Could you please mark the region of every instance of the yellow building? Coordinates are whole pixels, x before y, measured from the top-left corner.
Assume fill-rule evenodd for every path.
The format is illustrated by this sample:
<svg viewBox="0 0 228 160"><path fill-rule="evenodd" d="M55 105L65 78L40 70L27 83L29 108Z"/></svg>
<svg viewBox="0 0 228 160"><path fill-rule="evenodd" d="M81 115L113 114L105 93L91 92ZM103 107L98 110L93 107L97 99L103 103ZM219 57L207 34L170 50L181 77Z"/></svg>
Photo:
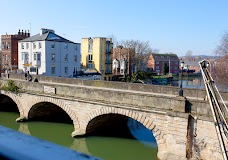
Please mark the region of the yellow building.
<svg viewBox="0 0 228 160"><path fill-rule="evenodd" d="M81 54L82 60L81 58L82 65L82 69L89 69L98 71L101 75L101 79L104 80L109 80L109 82L112 78L112 58L111 54L113 53L113 46L112 39L108 38L98 37L94 38L82 38L81 49Z"/></svg>

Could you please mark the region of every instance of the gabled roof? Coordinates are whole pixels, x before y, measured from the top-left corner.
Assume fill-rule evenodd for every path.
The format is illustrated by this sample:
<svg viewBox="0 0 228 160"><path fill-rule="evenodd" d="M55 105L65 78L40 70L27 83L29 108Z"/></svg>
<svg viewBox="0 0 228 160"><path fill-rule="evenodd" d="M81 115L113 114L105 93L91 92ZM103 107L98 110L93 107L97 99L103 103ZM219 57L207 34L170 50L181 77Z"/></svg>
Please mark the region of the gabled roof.
<svg viewBox="0 0 228 160"><path fill-rule="evenodd" d="M62 42L75 43L73 42L68 40L52 32L48 32L41 35L39 34L37 34L33 36L19 41L20 42L27 42L42 41L53 41Z"/></svg>

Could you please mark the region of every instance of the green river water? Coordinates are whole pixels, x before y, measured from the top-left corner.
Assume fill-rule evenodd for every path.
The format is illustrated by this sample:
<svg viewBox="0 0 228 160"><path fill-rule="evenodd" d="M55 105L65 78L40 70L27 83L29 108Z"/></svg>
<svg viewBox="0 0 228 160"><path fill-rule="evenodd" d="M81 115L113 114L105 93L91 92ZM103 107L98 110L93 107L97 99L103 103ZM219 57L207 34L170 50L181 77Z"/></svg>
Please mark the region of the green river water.
<svg viewBox="0 0 228 160"><path fill-rule="evenodd" d="M14 120L19 117L19 113L11 112L0 112L0 125L16 130L23 133L43 139L72 149L81 152L101 158L105 160L157 160L157 146L155 140L150 141L148 142L140 140L124 138L106 137L99 137L93 136L82 138L72 138L71 135L74 129L73 124L69 124L59 123L31 121L32 122L22 122L18 123ZM135 133L139 138L142 133L142 128L137 134L136 130ZM145 138L145 133L144 136L141 136L141 139Z"/></svg>

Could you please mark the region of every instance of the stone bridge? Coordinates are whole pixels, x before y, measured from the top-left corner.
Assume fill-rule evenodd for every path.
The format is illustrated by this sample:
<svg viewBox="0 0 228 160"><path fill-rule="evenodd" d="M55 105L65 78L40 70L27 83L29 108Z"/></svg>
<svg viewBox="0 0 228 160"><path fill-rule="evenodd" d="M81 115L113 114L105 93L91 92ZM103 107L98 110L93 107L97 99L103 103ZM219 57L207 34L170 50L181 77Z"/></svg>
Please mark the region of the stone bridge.
<svg viewBox="0 0 228 160"><path fill-rule="evenodd" d="M21 116L16 121L26 121L40 119L61 121L61 119L74 124L74 130L71 136L80 136L92 134L103 127L114 126L113 132L125 124L127 118L131 118L139 122L152 132L156 140L158 147L158 158L162 160L169 159L222 159L222 156L211 116L209 103L201 98L191 97L179 97L173 94L156 93L141 91L109 88L62 83L42 81L38 83L34 82L27 82L23 80L13 79L17 85L22 87L23 91L17 94L1 90L0 97L0 108L2 103L11 100L15 103ZM7 83L8 79L1 79L0 83Z"/></svg>

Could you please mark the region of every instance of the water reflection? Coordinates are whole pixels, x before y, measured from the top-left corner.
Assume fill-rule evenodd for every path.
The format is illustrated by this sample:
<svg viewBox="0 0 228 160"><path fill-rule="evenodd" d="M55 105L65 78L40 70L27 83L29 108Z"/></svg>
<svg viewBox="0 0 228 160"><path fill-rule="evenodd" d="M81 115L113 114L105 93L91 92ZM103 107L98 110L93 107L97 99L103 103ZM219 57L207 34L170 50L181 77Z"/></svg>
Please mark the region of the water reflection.
<svg viewBox="0 0 228 160"><path fill-rule="evenodd" d="M151 139L151 133L147 133L143 133L144 128L135 121L130 120L128 124L131 129L131 132L138 140L124 138L106 137L100 137L94 136L82 138L72 138L70 135L74 129L73 124L69 124L46 122L30 122L16 123L15 120L19 115L18 113L6 112L0 112L0 124L13 129L17 130L23 133L56 143L60 145L65 146L74 150L99 157L100 157L106 160L113 160L122 159L126 160L130 159L133 160L135 159L152 160L157 158L157 146L155 140ZM150 136L146 135L149 134Z"/></svg>

